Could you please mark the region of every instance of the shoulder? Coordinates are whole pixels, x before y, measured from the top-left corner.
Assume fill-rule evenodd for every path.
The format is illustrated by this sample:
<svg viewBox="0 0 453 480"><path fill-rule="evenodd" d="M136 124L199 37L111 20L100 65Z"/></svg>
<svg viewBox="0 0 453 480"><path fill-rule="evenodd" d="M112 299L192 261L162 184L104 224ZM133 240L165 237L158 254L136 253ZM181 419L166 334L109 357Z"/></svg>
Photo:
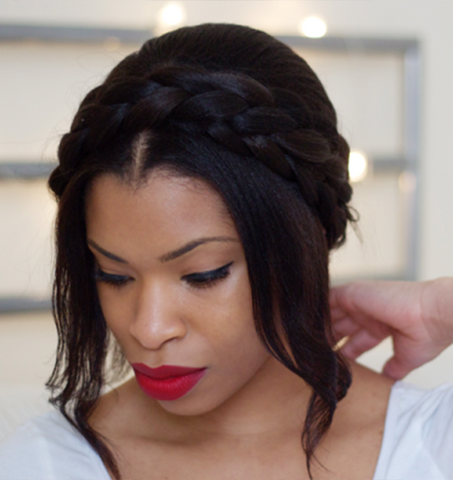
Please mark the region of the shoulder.
<svg viewBox="0 0 453 480"><path fill-rule="evenodd" d="M96 479L109 480L110 478L100 458L77 430L57 411L52 411L33 419L21 426L0 445L0 480L10 480L32 478L38 480L50 480L54 479L65 480L75 479L80 480L86 479L92 480Z"/></svg>
<svg viewBox="0 0 453 480"><path fill-rule="evenodd" d="M426 390L401 382L397 382L392 389L389 402L380 457L376 471L375 479L386 478L415 479L453 479L453 463L450 456L453 448L453 384L443 385L431 390Z"/></svg>

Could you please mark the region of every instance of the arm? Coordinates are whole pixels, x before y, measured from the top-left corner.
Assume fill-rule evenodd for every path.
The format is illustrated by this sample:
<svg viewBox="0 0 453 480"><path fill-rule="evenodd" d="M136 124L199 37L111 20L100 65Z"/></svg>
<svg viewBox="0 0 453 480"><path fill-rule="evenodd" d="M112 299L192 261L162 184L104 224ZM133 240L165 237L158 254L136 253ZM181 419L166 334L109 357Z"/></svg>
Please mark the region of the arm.
<svg viewBox="0 0 453 480"><path fill-rule="evenodd" d="M334 333L337 341L346 336L350 337L341 350L346 357L353 359L380 343L387 336L393 336L394 355L385 365L383 373L394 379L400 379L416 368L433 359L453 342L453 278L441 278L436 280L424 282L396 282L366 281L354 282L343 286L332 288L330 300Z"/></svg>

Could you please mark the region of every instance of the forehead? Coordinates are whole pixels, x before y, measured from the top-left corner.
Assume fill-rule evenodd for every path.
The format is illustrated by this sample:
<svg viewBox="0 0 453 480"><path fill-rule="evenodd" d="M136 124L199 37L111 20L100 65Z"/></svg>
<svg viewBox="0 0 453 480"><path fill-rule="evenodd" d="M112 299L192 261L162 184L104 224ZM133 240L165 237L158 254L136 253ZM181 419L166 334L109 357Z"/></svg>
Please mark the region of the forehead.
<svg viewBox="0 0 453 480"><path fill-rule="evenodd" d="M150 174L144 183L134 186L115 175L104 175L94 180L87 194L86 207L86 219L88 234L98 237L113 236L121 238L132 235L150 240L155 239L179 242L203 236L230 235L237 235L233 222L225 204L218 193L207 182L195 178L180 176L164 171L157 171Z"/></svg>

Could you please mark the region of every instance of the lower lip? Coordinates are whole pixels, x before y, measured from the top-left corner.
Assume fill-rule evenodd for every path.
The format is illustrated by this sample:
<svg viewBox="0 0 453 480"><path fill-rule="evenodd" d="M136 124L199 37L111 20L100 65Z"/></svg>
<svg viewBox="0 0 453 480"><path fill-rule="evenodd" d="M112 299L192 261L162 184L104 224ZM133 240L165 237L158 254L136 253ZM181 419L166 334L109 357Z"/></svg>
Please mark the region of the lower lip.
<svg viewBox="0 0 453 480"><path fill-rule="evenodd" d="M193 389L206 372L206 369L201 369L185 375L176 376L160 379L152 378L134 369L137 381L144 393L157 400L175 400L181 398Z"/></svg>

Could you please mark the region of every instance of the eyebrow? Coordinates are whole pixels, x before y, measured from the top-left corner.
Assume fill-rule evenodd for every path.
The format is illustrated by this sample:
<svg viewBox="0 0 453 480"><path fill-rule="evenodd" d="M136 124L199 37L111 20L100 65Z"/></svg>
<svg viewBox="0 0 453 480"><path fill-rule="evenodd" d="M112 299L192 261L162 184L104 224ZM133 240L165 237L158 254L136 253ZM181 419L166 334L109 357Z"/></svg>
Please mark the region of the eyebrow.
<svg viewBox="0 0 453 480"><path fill-rule="evenodd" d="M109 252L101 247L96 243L92 240L88 239L87 242L90 245L96 250L103 255L108 258L118 262L121 263L127 264L128 262L120 257L110 252Z"/></svg>
<svg viewBox="0 0 453 480"><path fill-rule="evenodd" d="M198 239L190 242L180 248L173 251L167 253L159 257L159 261L163 263L176 259L193 250L199 246L207 243L214 242L238 242L238 239L230 237L221 237L207 237ZM88 239L87 243L104 256L117 262L127 264L128 262L120 257L100 247L97 243L92 240Z"/></svg>

